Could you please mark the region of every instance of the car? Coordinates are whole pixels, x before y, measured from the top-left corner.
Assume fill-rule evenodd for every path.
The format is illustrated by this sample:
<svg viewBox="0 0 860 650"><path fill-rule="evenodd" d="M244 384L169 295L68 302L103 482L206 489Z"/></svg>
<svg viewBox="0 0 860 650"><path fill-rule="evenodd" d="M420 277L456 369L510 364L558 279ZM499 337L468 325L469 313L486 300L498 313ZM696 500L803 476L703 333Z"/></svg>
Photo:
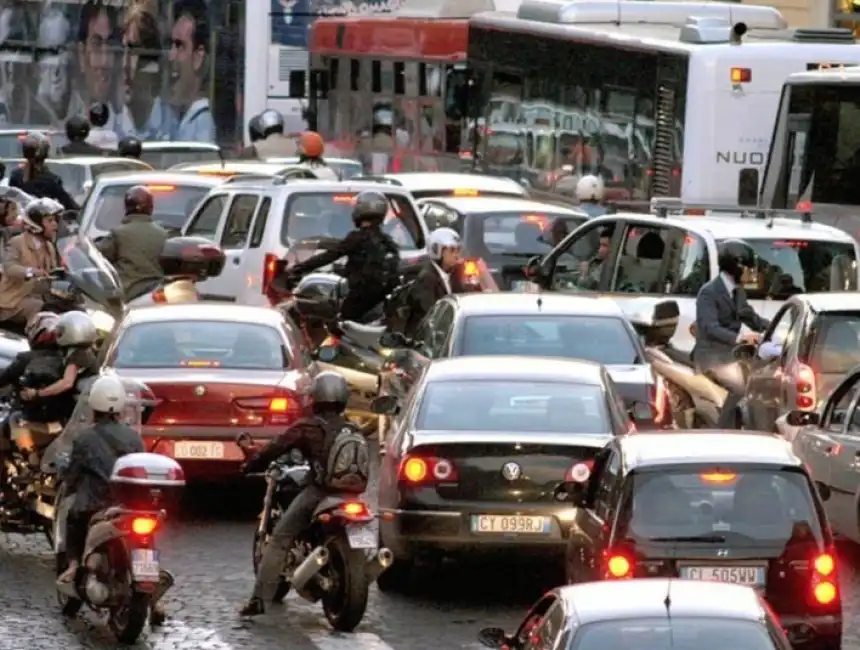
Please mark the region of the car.
<svg viewBox="0 0 860 650"><path fill-rule="evenodd" d="M510 179L478 174L426 172L407 172L368 176L367 179L403 187L411 193L415 200L437 197L461 197L494 196L528 198L528 192L523 186Z"/></svg>
<svg viewBox="0 0 860 650"><path fill-rule="evenodd" d="M186 163L175 165L168 171L223 176L231 178L235 177L258 178L262 179L277 176L283 176L289 178L298 178L313 179L317 177L307 166L274 164L256 161L241 160L237 161L223 161L219 163Z"/></svg>
<svg viewBox="0 0 860 650"><path fill-rule="evenodd" d="M22 126L20 127L4 128L0 129L0 159L17 158L21 156L21 142L30 132L38 132L47 136L50 141L52 155L58 155L61 147L69 142L64 131L59 131L52 127L48 126L42 127Z"/></svg>
<svg viewBox="0 0 860 650"><path fill-rule="evenodd" d="M615 436L628 433L629 420L614 382L604 367L588 361L534 358L527 364L512 356L479 358L464 357L439 361L429 366L405 401L386 396L374 400L374 410L392 417L395 425L379 470L380 543L393 551L395 562L378 581L381 589L408 588L414 561L476 553L519 553L533 551L549 559L563 555L572 515L563 486Z"/></svg>
<svg viewBox="0 0 860 650"><path fill-rule="evenodd" d="M523 277L523 267L530 258L549 252L556 243L552 238L557 222L564 224L564 235L586 221L589 216L580 210L513 197L439 197L417 201L429 231L442 227L450 227L461 235L464 257L484 260L500 289L526 290L532 285Z"/></svg>
<svg viewBox="0 0 860 650"><path fill-rule="evenodd" d="M166 170L176 165L186 163L203 163L220 161L222 157L221 149L217 144L204 142L158 141L143 141L141 160L158 170Z"/></svg>
<svg viewBox="0 0 860 650"><path fill-rule="evenodd" d="M502 628L483 628L477 636L481 645L496 650L619 650L625 648L644 650L664 650L672 648L679 650L724 650L728 648L751 650L789 650L791 645L772 610L760 595L751 588L715 582L690 581L653 578L633 581L595 582L557 588L543 595L529 611L516 630L508 636Z"/></svg>
<svg viewBox="0 0 860 650"><path fill-rule="evenodd" d="M413 342L391 334L384 336L383 345L399 351L385 367L379 379L380 394L404 399L427 368L440 359L492 355L504 355L516 358L518 367L528 367L532 362L531 357L558 357L587 360L605 365L631 414L635 408L640 425L652 426L654 416L659 420L670 411L661 383L647 362L639 336L624 311L612 300L590 295L503 293L478 293L447 296L436 303L419 326ZM384 417L380 423L383 439L389 428Z"/></svg>
<svg viewBox="0 0 860 650"><path fill-rule="evenodd" d="M80 203L84 201L95 181L103 174L125 172L151 171L152 167L144 162L128 158L99 156L67 156L69 157L52 158L47 161L47 166L49 170L59 176L66 190ZM5 161L8 166L14 165L23 166L25 161L22 157Z"/></svg>
<svg viewBox="0 0 860 650"><path fill-rule="evenodd" d="M566 578L571 585L597 580L621 580L656 577L731 582L759 589L796 643L809 643L809 647L840 648L842 630L842 609L833 539L820 496L803 462L784 439L764 432L681 431L649 432L614 438L596 457L588 481L568 484L569 493L576 508L566 556Z"/></svg>
<svg viewBox="0 0 860 650"><path fill-rule="evenodd" d="M400 247L404 275L411 277L419 272L425 255L426 227L418 215L411 196L406 190L395 186L356 179L340 182L322 180L237 178L231 183L214 187L190 216L182 231L184 235L205 237L218 243L229 260L221 274L200 284L199 289L208 299L269 306L278 299L271 294L271 281L282 266L303 260L346 235L353 227L351 215L356 194L368 190L380 191L390 199L392 209L382 227Z"/></svg>
<svg viewBox="0 0 860 650"><path fill-rule="evenodd" d="M355 160L346 158L331 158L327 156L324 159L325 165L331 168L340 176L341 180L349 180L357 177L363 175L363 165L359 162ZM297 157L274 157L276 158L266 158L265 163L287 165L298 165L302 161Z"/></svg>
<svg viewBox="0 0 860 650"><path fill-rule="evenodd" d="M299 418L310 414L309 391L317 368L302 344L298 329L277 311L267 308L210 303L160 305L129 310L103 346L103 372L113 372L145 383L155 395L157 403L143 433L147 451L166 455L179 461L190 478L211 480L237 477L244 455L235 443L236 434L246 431L262 444L274 437Z"/></svg>

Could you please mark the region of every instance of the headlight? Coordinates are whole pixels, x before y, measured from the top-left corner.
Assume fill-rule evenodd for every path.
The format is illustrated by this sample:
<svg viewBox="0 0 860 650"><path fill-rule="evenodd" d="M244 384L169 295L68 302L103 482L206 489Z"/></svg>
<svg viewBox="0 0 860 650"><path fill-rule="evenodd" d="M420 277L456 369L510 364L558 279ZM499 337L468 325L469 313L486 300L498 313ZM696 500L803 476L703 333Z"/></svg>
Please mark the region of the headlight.
<svg viewBox="0 0 860 650"><path fill-rule="evenodd" d="M98 331L104 333L108 333L112 331L115 323L115 319L104 311L100 310L88 310L88 313Z"/></svg>

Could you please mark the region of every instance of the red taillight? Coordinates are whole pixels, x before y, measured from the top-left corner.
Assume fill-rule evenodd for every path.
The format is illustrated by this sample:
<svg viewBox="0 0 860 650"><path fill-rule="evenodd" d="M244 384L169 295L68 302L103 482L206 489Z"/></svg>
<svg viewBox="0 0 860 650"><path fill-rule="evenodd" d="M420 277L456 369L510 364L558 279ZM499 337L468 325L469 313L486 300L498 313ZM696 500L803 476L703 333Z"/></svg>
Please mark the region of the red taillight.
<svg viewBox="0 0 860 650"><path fill-rule="evenodd" d="M270 424L288 424L299 418L302 412L301 402L290 394L280 394L273 397L261 397L239 398L234 401L235 405L241 409L254 412L259 420L256 424L265 424L264 419ZM246 424L255 424L254 421Z"/></svg>
<svg viewBox="0 0 860 650"><path fill-rule="evenodd" d="M828 553L822 553L814 558L813 563L813 570L819 575L825 577L831 576L835 571L836 565L834 557Z"/></svg>
<svg viewBox="0 0 860 650"><path fill-rule="evenodd" d="M619 554L613 554L608 556L606 563L606 577L610 579L622 579L632 577L632 565L630 561L626 556Z"/></svg>
<svg viewBox="0 0 860 650"><path fill-rule="evenodd" d="M166 304L168 301L163 287L152 292L151 297L154 303L159 304Z"/></svg>
<svg viewBox="0 0 860 650"><path fill-rule="evenodd" d="M794 376L796 395L796 407L801 410L805 410L814 409L816 404L816 380L814 371L808 366L804 364L799 364L795 367Z"/></svg>
<svg viewBox="0 0 860 650"><path fill-rule="evenodd" d="M275 302L275 300L270 293L271 284L277 272L280 259L275 255L270 253L265 255L261 287L261 292Z"/></svg>
<svg viewBox="0 0 860 650"><path fill-rule="evenodd" d="M593 470L594 460L587 460L583 461L578 461L571 466L567 471L565 475L565 482L584 483L588 481Z"/></svg>
<svg viewBox="0 0 860 650"><path fill-rule="evenodd" d="M145 480L148 479L148 474L145 468L140 466L131 466L122 468L117 473L117 475L124 478Z"/></svg>
<svg viewBox="0 0 860 650"><path fill-rule="evenodd" d="M131 529L134 534L142 536L147 536L152 534L156 529L158 525L158 520L153 517L137 517L132 520Z"/></svg>
<svg viewBox="0 0 860 650"><path fill-rule="evenodd" d="M400 462L399 475L399 481L412 485L430 484L440 482L456 482L458 478L456 469L452 462L444 458L429 456L407 456Z"/></svg>
<svg viewBox="0 0 860 650"><path fill-rule="evenodd" d="M479 278L480 272L478 264L475 260L464 260L462 268L462 273L464 280L476 280Z"/></svg>
<svg viewBox="0 0 860 650"><path fill-rule="evenodd" d="M334 512L334 514L343 518L359 521L373 519L373 515L366 504L360 501L355 501L353 502L347 502L338 507Z"/></svg>
<svg viewBox="0 0 860 650"><path fill-rule="evenodd" d="M812 595L815 602L821 605L829 605L838 599L838 589L836 581L836 563L835 556L830 553L822 553L811 559L812 579Z"/></svg>

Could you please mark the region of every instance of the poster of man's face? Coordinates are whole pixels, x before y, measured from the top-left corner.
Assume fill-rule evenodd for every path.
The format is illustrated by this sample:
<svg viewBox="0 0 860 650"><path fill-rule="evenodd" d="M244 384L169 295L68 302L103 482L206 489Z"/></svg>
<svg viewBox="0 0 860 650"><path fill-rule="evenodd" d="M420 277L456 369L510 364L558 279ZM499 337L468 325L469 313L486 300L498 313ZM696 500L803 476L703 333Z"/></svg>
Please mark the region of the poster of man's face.
<svg viewBox="0 0 860 650"><path fill-rule="evenodd" d="M91 102L107 103L112 99L111 93L117 49L115 39L115 12L112 7L98 0L90 0L81 8L81 16L78 49L79 64L85 87L86 101Z"/></svg>
<svg viewBox="0 0 860 650"><path fill-rule="evenodd" d="M168 100L170 104L179 108L186 108L198 98L200 94L205 63L208 34L201 34L201 17L198 12L205 11L205 5L202 0L195 2L191 0L181 0L174 5L174 22L171 28L169 58L169 91Z"/></svg>

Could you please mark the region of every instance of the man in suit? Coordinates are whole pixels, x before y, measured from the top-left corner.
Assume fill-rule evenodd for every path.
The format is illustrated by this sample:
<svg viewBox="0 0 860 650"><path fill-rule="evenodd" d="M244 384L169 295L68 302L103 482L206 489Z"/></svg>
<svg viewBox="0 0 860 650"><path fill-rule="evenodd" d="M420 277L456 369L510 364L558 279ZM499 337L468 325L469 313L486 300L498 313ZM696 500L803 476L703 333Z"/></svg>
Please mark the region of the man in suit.
<svg viewBox="0 0 860 650"><path fill-rule="evenodd" d="M759 316L749 304L745 293L740 285L744 267L755 268L755 258L750 248L741 240L727 240L718 245L718 259L719 275L701 287L696 300L696 343L693 356L698 372L709 374L713 380L728 391L717 425L721 428L735 428L735 415L746 389L744 376L740 364L734 359L732 352L736 345L743 343L756 344L760 341L759 333L768 328L769 322ZM754 333L740 335L741 324L747 325Z"/></svg>

